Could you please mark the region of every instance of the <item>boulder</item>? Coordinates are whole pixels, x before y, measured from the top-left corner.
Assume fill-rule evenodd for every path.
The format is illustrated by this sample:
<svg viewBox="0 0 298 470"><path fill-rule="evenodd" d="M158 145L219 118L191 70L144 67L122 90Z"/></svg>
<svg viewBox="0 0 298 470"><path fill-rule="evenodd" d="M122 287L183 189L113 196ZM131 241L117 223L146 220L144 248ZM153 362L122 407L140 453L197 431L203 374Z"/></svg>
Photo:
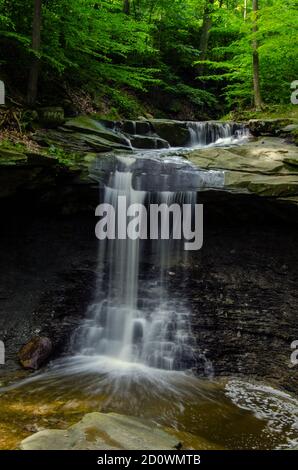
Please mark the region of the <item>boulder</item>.
<svg viewBox="0 0 298 470"><path fill-rule="evenodd" d="M57 127L61 125L65 122L64 109L61 107L43 107L38 110L38 117L41 124L45 127L53 128Z"/></svg>
<svg viewBox="0 0 298 470"><path fill-rule="evenodd" d="M44 364L51 354L53 349L51 340L46 337L38 337L38 336L31 339L27 344L23 346L19 352L19 358L20 362L25 369L29 369L36 370L40 368Z"/></svg>
<svg viewBox="0 0 298 470"><path fill-rule="evenodd" d="M149 121L157 135L168 142L173 147L182 147L186 145L190 139L190 133L186 122L178 121L167 120L157 119L153 119Z"/></svg>
<svg viewBox="0 0 298 470"><path fill-rule="evenodd" d="M84 416L82 420L76 424L65 430L51 429L38 432L28 437L22 441L20 446L22 450L174 450L180 447L178 439L159 428L139 419L114 413L103 414L105 413L94 412Z"/></svg>
<svg viewBox="0 0 298 470"><path fill-rule="evenodd" d="M284 118L277 118L275 119L253 119L249 121L249 129L252 135L257 136L277 136L281 133L282 129L287 126L297 124L296 120Z"/></svg>

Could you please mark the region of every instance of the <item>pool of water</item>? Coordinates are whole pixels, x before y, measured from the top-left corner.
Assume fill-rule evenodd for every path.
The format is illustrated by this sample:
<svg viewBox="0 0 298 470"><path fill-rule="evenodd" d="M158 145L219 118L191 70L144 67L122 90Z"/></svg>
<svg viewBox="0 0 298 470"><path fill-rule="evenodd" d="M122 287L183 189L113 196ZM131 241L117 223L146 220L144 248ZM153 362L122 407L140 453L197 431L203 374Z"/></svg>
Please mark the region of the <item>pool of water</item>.
<svg viewBox="0 0 298 470"><path fill-rule="evenodd" d="M58 428L63 429L76 422L86 413L95 411L114 412L141 418L160 425L178 437L186 449L275 449L290 448L298 444L298 400L286 393L274 389L267 385L245 381L241 379L200 379L189 373L160 370L99 356L93 357L78 356L54 362L44 373L31 375L25 379L8 381L1 390L0 401L0 449L17 449L20 441L27 436L44 428Z"/></svg>

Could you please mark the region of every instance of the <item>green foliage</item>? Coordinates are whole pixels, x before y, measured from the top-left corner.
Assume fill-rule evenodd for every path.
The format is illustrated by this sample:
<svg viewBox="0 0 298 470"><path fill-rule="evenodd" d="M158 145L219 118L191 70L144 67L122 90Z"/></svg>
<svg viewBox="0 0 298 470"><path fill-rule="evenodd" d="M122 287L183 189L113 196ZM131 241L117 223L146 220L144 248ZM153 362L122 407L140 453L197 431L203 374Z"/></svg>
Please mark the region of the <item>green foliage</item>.
<svg viewBox="0 0 298 470"><path fill-rule="evenodd" d="M0 147L2 149L8 150L20 153L23 153L26 149L26 147L23 143L19 142L13 142L7 138L1 140Z"/></svg>
<svg viewBox="0 0 298 470"><path fill-rule="evenodd" d="M244 19L241 7L242 2L235 2L239 6L232 11L225 4L214 16L214 26L211 32L212 47L210 50L208 60L203 61L205 74L199 78L209 85L216 82L223 85L226 102L229 107L236 107L243 108L253 104L252 70L252 41L255 36L257 40L260 65L260 73L262 94L265 102L285 104L290 102L290 83L298 77L298 37L297 33L298 13L296 0L261 0L258 18L258 33L254 36L252 29L253 13L248 9L246 20Z"/></svg>
<svg viewBox="0 0 298 470"><path fill-rule="evenodd" d="M29 66L33 56L37 54L41 64L39 96L44 96L46 90L65 88L81 89L101 96L110 105L106 112L111 116L121 116L134 117L142 113L141 100L149 101L165 114L170 113L179 115L189 106L197 117L208 114L212 117L229 109L250 107L253 103L252 39L257 38L260 63L260 77L263 100L270 104L289 104L290 83L298 77L298 42L297 27L298 21L297 0L260 0L260 10L257 21L259 31L254 36L252 32L252 1L247 1L247 14L244 18L244 0L149 0L130 0L130 14L124 14L123 0L43 0L42 37L42 47L38 53L32 51L31 43L34 0L0 0L0 64L4 64L5 74L11 77L15 87L25 94ZM206 54L200 50L206 19L208 11L210 23L206 41L207 50Z"/></svg>
<svg viewBox="0 0 298 470"><path fill-rule="evenodd" d="M59 148L53 145L51 145L47 150L47 155L53 157L57 158L59 164L63 165L68 167L73 165L78 157L78 155L74 153L66 152L61 148L59 146Z"/></svg>

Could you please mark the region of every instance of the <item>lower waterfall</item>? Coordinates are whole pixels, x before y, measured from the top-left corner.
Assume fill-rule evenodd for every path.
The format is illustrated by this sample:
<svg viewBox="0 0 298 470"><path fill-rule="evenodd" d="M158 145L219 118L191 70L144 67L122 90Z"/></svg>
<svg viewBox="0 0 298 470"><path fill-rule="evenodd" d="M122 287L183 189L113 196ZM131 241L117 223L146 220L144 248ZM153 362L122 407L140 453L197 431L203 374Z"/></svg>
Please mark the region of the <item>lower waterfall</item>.
<svg viewBox="0 0 298 470"><path fill-rule="evenodd" d="M194 365L194 358L188 308L184 301L169 295L167 289L167 280L172 274L170 268L174 257L186 257L188 253L181 250L181 240L156 240L150 243L150 250L154 249L158 265L153 279L144 278L145 273L141 274L139 270L145 256L142 240L132 240L128 238L100 241L98 268L98 277L95 297L88 310L87 318L76 335L79 354L87 356L105 355L127 362L137 362L152 367L170 370L183 370ZM148 203L152 202L169 206L173 204L194 204L196 200L196 192L160 192L152 194L141 191L135 191L132 187L133 174L129 165L125 166L121 160L121 171L117 170L111 174L104 193L104 203L114 206L117 218L117 201L119 196L126 196L127 205Z"/></svg>
<svg viewBox="0 0 298 470"><path fill-rule="evenodd" d="M188 370L195 367L196 361L202 362L206 373L212 375L212 366L205 358L204 353L199 351L191 332L190 317L190 306L178 295L169 294L168 284L171 277L176 274L171 271L175 259L181 266L187 264L187 251L183 250L182 240L174 240L171 234L168 240L144 240L118 239L100 241L98 264L97 285L93 301L88 309L87 317L75 335L75 353L87 357L109 357L128 363L139 364L159 369L172 370ZM118 197L125 197L127 204L164 204L168 207L187 204L194 207L196 200L197 189L223 187L224 178L221 171L199 171L178 156L167 158L171 150L160 150L137 152L135 158L116 156L116 162L109 168L104 168L104 203L112 206L115 210L116 220L118 220ZM236 143L248 135L245 126L233 123L210 122L187 122L191 146L206 146L210 144ZM153 253L155 272L151 279L140 268Z"/></svg>

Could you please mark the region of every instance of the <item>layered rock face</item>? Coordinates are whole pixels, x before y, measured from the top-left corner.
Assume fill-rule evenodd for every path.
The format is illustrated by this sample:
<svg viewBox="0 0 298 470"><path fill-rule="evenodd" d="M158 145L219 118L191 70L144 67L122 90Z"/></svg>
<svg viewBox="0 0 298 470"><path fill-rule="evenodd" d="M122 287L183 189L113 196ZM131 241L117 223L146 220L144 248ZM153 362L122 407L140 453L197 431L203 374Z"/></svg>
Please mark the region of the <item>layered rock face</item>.
<svg viewBox="0 0 298 470"><path fill-rule="evenodd" d="M298 203L298 151L297 147L285 143L282 139L276 138L261 138L244 145L227 148L211 148L195 150L185 156L193 163L200 168L205 169L215 169L224 171L225 178L224 183L224 188L238 193L248 193L281 201L287 201L294 204Z"/></svg>

